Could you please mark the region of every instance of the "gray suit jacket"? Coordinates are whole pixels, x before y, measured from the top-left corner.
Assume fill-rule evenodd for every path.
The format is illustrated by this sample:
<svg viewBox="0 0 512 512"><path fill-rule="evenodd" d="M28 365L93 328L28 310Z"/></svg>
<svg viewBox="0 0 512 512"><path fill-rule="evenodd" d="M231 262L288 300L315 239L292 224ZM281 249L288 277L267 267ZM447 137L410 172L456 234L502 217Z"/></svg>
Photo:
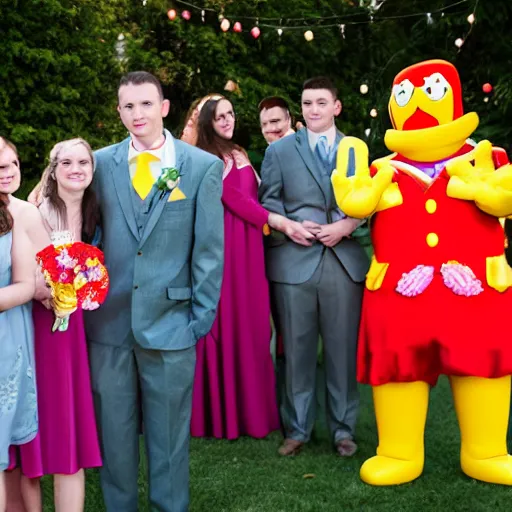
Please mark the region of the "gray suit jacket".
<svg viewBox="0 0 512 512"><path fill-rule="evenodd" d="M98 310L85 314L87 338L92 342L120 346L132 333L137 343L147 349L180 350L191 346L209 331L214 320L220 293L223 267L223 207L221 202L223 165L219 158L175 139L176 165L181 175L179 186L187 199L168 202L169 190L161 198L158 190L157 202L148 215L144 230L140 236L136 226L128 164L129 139L96 152L97 166L94 182L103 221L103 247L110 278L110 290L106 301Z"/></svg>
<svg viewBox="0 0 512 512"><path fill-rule="evenodd" d="M306 129L302 129L294 135L290 135L269 145L266 151L261 170L260 200L265 208L299 222L308 220L323 224L331 223L337 208L330 179L321 168L310 148ZM267 274L270 281L289 284L297 284L305 282L312 276L318 265L326 248L318 241L308 248L297 244L281 233L273 232L267 244ZM354 282L363 282L369 266L369 260L360 244L355 239L344 239L332 249L348 274ZM337 144L343 135L338 132Z"/></svg>

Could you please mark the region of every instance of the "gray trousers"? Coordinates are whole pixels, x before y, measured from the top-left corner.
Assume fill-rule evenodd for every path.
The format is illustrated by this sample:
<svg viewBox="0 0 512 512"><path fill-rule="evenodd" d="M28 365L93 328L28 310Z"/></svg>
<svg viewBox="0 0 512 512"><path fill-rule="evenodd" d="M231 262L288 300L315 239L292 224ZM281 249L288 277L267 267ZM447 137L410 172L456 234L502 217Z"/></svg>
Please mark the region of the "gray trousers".
<svg viewBox="0 0 512 512"><path fill-rule="evenodd" d="M286 437L305 442L309 441L315 419L315 388L318 339L321 333L324 347L324 360L326 384L326 400L327 422L334 444L345 438L353 437L359 400L356 378L356 362L357 340L363 289L363 284L352 281L332 251L327 249L312 277L304 283L294 285L278 283L271 283L278 331L282 334L285 354L285 395L280 409Z"/></svg>
<svg viewBox="0 0 512 512"><path fill-rule="evenodd" d="M189 436L193 382L195 366L195 347L176 351L147 350L135 344L119 347L90 343L89 348L92 386L104 466L100 469L100 478L103 496L107 512L138 512L138 500L139 438L140 426L139 410L142 410L145 446L148 460L149 484L149 498L151 510L161 512L187 512L189 499Z"/></svg>

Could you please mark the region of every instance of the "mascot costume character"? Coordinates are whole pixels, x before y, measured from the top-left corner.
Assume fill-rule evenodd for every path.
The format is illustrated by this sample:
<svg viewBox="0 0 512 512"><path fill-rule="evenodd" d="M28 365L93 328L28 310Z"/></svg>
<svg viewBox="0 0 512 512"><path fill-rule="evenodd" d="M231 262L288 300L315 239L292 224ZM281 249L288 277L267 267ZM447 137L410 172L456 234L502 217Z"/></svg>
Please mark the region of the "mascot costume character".
<svg viewBox="0 0 512 512"><path fill-rule="evenodd" d="M506 319L512 310L512 270L507 264L504 253L504 232L499 219L512 214L512 168L504 151L484 141L476 145L468 138L479 125L477 113L463 114L461 83L456 68L446 61L430 60L405 68L394 80L389 110L393 127L385 133L385 144L393 154L368 164L368 149L365 143L353 137L344 137L339 146L336 169L331 177L338 206L349 216L361 218L371 217L371 231L375 254L366 280L358 350L358 381L372 385L379 440L377 455L366 461L361 468L361 479L371 485L394 485L412 481L422 474L424 463L424 433L430 386L435 385L440 374L449 375L461 436L460 462L463 472L470 477L490 483L512 485L512 458L507 454L506 437L510 402L512 363L512 345Z"/></svg>

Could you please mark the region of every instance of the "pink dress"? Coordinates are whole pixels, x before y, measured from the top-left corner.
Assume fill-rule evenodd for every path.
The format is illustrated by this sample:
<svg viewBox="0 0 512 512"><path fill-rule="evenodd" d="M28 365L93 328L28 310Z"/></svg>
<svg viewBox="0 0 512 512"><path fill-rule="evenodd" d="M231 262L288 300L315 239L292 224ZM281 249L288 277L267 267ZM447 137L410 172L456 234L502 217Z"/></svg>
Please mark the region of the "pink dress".
<svg viewBox="0 0 512 512"><path fill-rule="evenodd" d="M258 202L258 180L252 167L243 155L236 154L236 161L229 160L225 166L222 197L225 208L225 257L223 281L217 315L211 331L198 342L191 425L191 436L235 439L243 435L260 438L279 428L274 369L270 351L271 327L268 283L265 274L263 238L263 228L268 218L268 213Z"/></svg>
<svg viewBox="0 0 512 512"><path fill-rule="evenodd" d="M81 469L97 467L102 465L93 404L87 348L82 313L80 309L70 316L68 330L52 333L51 329L54 321L54 313L35 300L33 306L33 317L35 340L36 379L38 398L39 430L34 440L19 447L22 473L29 478L34 478L49 474L73 474ZM50 220L45 217L47 224Z"/></svg>

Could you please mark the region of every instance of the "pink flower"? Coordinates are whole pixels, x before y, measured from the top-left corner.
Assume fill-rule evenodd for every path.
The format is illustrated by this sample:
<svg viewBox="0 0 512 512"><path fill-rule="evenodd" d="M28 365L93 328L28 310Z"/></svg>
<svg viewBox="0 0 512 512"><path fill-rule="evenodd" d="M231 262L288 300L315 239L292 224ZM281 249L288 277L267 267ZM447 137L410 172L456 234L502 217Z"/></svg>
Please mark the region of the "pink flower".
<svg viewBox="0 0 512 512"><path fill-rule="evenodd" d="M67 250L68 249L63 249L60 253L56 258L56 260L60 266L66 269L72 269L78 264L77 260L72 258L69 254Z"/></svg>
<svg viewBox="0 0 512 512"><path fill-rule="evenodd" d="M85 298L82 304L82 309L85 310L94 310L98 308L99 308L100 304L98 302L94 301L93 301L88 297L86 298Z"/></svg>

